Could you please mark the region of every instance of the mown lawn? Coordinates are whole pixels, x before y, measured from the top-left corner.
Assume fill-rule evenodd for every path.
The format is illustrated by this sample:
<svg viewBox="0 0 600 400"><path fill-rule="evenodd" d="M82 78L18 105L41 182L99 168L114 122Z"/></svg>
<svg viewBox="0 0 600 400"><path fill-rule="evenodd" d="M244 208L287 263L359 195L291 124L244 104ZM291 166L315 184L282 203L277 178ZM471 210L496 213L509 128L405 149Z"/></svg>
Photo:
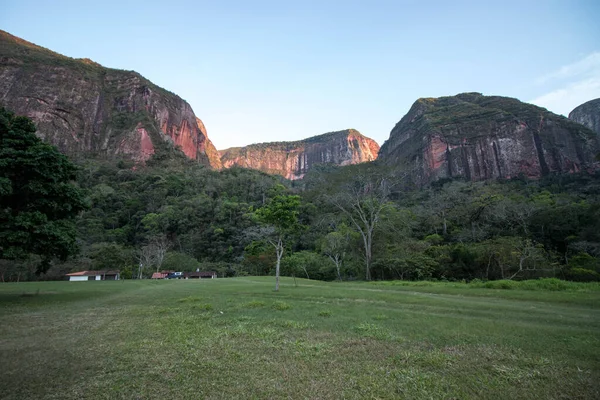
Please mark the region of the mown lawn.
<svg viewBox="0 0 600 400"><path fill-rule="evenodd" d="M273 292L273 278L252 277L231 279L170 281L0 283L0 399L11 399L365 399L600 399L600 291L591 286L570 287L563 291L473 288L458 284L403 284L332 283L298 280L298 286L284 277L280 293Z"/></svg>

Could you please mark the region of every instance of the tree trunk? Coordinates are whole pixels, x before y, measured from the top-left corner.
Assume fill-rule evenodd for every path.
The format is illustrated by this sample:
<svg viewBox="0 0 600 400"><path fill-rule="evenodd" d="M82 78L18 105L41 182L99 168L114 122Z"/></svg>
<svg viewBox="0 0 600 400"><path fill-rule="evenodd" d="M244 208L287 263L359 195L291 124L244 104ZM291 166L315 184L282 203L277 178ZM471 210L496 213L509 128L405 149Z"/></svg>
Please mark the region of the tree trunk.
<svg viewBox="0 0 600 400"><path fill-rule="evenodd" d="M341 262L338 257L336 257L335 262L337 274L339 280L342 281L340 267Z"/></svg>
<svg viewBox="0 0 600 400"><path fill-rule="evenodd" d="M365 247L366 269L366 280L369 281L371 280L371 273L370 269L372 254L372 233L373 232L369 231L366 238L365 243Z"/></svg>
<svg viewBox="0 0 600 400"><path fill-rule="evenodd" d="M311 280L310 279L309 275L305 266L302 266L302 268L304 271L307 277L307 279Z"/></svg>
<svg viewBox="0 0 600 400"><path fill-rule="evenodd" d="M276 250L277 259L276 264L276 282L275 291L279 291L280 269L280 262L283 255L284 250L283 246L282 237L280 236L275 246Z"/></svg>
<svg viewBox="0 0 600 400"><path fill-rule="evenodd" d="M519 260L519 269L509 278L507 279L511 280L516 277L519 273L523 271L523 265L524 261L528 258L526 256L522 255Z"/></svg>
<svg viewBox="0 0 600 400"><path fill-rule="evenodd" d="M489 272L492 260L493 255L490 255L488 259L488 262L486 272L486 280L489 280Z"/></svg>

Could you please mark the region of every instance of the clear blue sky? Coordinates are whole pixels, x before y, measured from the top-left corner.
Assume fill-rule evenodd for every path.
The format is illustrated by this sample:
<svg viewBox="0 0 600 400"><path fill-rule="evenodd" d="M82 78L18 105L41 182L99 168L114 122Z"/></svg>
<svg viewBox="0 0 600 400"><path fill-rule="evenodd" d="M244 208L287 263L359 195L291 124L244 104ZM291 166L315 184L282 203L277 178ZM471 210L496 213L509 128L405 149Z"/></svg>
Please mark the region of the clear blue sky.
<svg viewBox="0 0 600 400"><path fill-rule="evenodd" d="M138 71L148 79L186 99L206 125L210 138L219 149L265 141L296 140L331 131L353 127L382 144L389 136L389 132L419 97L436 97L470 91L509 96L536 103L558 113L566 114L579 103L600 97L600 0L409 1L346 0L296 1L179 1L61 1L1 0L0 29L68 56L90 58L108 67Z"/></svg>

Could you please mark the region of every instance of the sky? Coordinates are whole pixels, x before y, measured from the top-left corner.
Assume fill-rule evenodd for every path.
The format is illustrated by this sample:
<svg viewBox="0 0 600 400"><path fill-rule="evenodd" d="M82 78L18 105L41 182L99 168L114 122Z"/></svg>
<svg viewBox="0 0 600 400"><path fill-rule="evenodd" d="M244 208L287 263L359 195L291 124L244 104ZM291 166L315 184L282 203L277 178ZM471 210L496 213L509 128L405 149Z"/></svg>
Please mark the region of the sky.
<svg viewBox="0 0 600 400"><path fill-rule="evenodd" d="M218 149L272 141L298 140L327 132L353 128L383 144L392 129L418 98L446 96L467 92L514 97L565 115L578 105L600 96L600 0L412 1L349 0L207 1L126 1L0 0L0 29L67 56L91 59L107 67L137 71L157 85L172 91L190 103L196 115L205 123L209 137Z"/></svg>

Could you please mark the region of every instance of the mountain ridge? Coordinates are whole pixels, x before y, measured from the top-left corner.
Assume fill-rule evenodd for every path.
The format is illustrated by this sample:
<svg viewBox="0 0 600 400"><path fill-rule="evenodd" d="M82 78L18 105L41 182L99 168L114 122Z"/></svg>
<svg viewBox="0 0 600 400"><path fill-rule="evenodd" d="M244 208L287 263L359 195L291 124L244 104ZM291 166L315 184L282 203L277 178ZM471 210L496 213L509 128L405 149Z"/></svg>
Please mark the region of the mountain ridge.
<svg viewBox="0 0 600 400"><path fill-rule="evenodd" d="M256 143L247 146L227 148L219 151L223 168L237 166L259 170L268 173L280 175L291 180L301 179L304 175L313 165L321 163L333 163L337 165L347 165L376 160L379 149L379 145L373 140L363 135L355 129L345 129L345 130L330 132L295 141L288 141Z"/></svg>
<svg viewBox="0 0 600 400"><path fill-rule="evenodd" d="M598 148L598 137L589 129L566 118L552 113L545 109L512 98L499 96L485 96L480 93L461 93L457 95L437 98L420 98L414 103L409 111L393 128L387 141L380 147L379 158L383 164L403 164L414 172L417 181L423 184L439 179L462 177L468 180L480 180L515 177L521 174L534 178L558 172L576 172L592 166L594 153Z"/></svg>
<svg viewBox="0 0 600 400"><path fill-rule="evenodd" d="M576 122L586 126L599 135L600 135L600 98L597 98L584 103L578 106L571 111L568 116L569 119Z"/></svg>
<svg viewBox="0 0 600 400"><path fill-rule="evenodd" d="M178 148L190 159L213 168L220 168L220 161L216 156L216 150L207 135L204 125L200 126L191 106L177 95L156 85L135 71L128 71L104 67L89 59L78 59L65 56L0 30L0 103L15 112L32 118L38 127L38 136L56 146L64 153L71 155L83 154L109 158L125 157L144 163L154 154L170 147Z"/></svg>

